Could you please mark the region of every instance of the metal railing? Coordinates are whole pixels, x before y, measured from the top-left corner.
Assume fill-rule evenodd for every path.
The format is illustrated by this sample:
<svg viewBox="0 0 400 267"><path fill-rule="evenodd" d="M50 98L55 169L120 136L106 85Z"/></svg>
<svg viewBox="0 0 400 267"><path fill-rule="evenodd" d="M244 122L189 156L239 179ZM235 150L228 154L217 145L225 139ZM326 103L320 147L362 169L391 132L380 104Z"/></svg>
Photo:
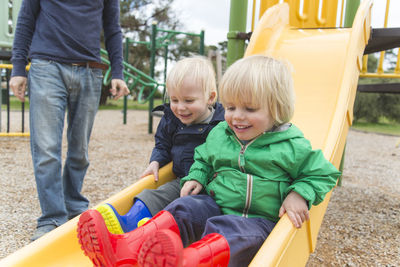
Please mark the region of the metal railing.
<svg viewBox="0 0 400 267"><path fill-rule="evenodd" d="M123 62L124 70L123 72L125 81L130 91L134 91L135 88L138 88L137 93L137 99L140 104L145 103L151 98L152 98L155 93L160 87L164 87L164 83L159 83L154 79L145 73L136 68L124 61ZM109 85L111 81L111 72L110 61L103 56L101 59L103 63L107 64L109 67L104 76L103 81L103 85ZM104 56L108 56L108 52L101 48L101 54Z"/></svg>
<svg viewBox="0 0 400 267"><path fill-rule="evenodd" d="M392 70L387 69L385 70L384 68L386 55L387 53L388 52L384 51L379 52L379 57L378 64L377 68L375 72L369 71L367 67L368 65L368 60L369 56L368 55L364 55L363 60L363 64L362 69L360 75L360 77L383 78L400 78L400 67L399 63L400 55L398 47L397 49L397 59L395 68ZM387 0L386 3L384 21L384 28L386 29L388 28L388 24L390 4L390 0Z"/></svg>
<svg viewBox="0 0 400 267"><path fill-rule="evenodd" d="M21 132L10 132L11 126L11 111L10 94L9 81L11 73L12 65L10 64L0 64L1 81L0 107L0 137L5 136L30 136L29 132L25 132L25 103L21 101ZM6 131L2 133L2 105L6 105Z"/></svg>

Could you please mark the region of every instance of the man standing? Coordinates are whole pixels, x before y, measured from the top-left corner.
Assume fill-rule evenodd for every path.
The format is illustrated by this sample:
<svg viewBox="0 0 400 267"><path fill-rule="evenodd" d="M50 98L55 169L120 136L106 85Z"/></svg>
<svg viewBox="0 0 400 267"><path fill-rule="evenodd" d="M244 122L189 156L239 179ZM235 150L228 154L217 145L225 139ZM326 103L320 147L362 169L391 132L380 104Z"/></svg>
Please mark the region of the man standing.
<svg viewBox="0 0 400 267"><path fill-rule="evenodd" d="M37 188L42 214L38 219L37 228L31 239L33 241L87 209L89 202L81 193L83 180L89 165L88 154L88 144L101 93L102 71L105 67L100 61L100 41L102 29L104 30L105 44L110 59L112 70L112 94L116 99L130 93L123 79L122 50L122 34L119 22L119 0L51 0L23 0L18 18L12 53L13 70L10 86L17 98L24 102L26 85L29 84L31 151ZM68 147L63 172L61 154L65 112L67 110L67 133ZM25 69L29 58L31 62L28 78Z"/></svg>

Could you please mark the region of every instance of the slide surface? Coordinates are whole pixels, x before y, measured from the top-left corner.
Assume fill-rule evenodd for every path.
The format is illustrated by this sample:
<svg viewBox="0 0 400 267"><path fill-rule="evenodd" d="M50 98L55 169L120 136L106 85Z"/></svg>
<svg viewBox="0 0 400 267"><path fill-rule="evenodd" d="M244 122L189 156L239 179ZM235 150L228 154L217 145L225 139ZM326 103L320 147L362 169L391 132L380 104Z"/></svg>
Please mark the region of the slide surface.
<svg viewBox="0 0 400 267"><path fill-rule="evenodd" d="M371 1L363 1L358 11L352 28L344 29L298 29L290 27L288 5L280 4L271 8L265 12L253 34L246 52L246 56L253 54L263 54L287 60L293 67L293 74L296 91L296 108L293 122L303 130L305 137L311 140L314 149L322 149L323 153L335 166L339 167L348 130L352 120L352 111L363 52L369 38L370 30ZM331 194L327 195L325 201L311 210L311 219L298 230L293 227L286 215L282 218L255 257L249 266L304 266L309 256L314 250L319 229ZM77 217L0 261L0 266L64 266L92 266L89 258L85 257L79 245L76 235ZM113 204L121 214L127 212L134 196L145 188L154 188L155 184L150 176L141 180L105 201ZM172 166L170 164L160 170L160 184L167 181L172 173Z"/></svg>
<svg viewBox="0 0 400 267"><path fill-rule="evenodd" d="M359 75L362 65L363 52L369 39L372 1L363 1L358 10L352 28L302 29L290 27L288 6L284 4L276 5L265 12L254 31L245 55L263 54L287 60L293 67L293 75L296 94L296 106L293 121L304 133L305 137L310 140L314 149L321 149L327 159L339 168L344 149L347 133L353 119L353 107ZM318 232L330 198L330 192L322 204L312 207L309 220L298 230L293 227L287 216L282 217L249 266L305 266L310 254L314 251L316 243Z"/></svg>

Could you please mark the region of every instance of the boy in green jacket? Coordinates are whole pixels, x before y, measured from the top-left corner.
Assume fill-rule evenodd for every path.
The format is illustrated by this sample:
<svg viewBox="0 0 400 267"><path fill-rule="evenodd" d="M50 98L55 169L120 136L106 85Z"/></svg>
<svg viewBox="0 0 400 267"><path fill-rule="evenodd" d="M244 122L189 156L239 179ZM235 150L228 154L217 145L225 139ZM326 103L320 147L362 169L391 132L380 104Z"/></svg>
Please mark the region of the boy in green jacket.
<svg viewBox="0 0 400 267"><path fill-rule="evenodd" d="M269 57L258 55L242 59L236 62L227 70L220 84L220 99L225 108L225 122L221 122L211 131L204 144L196 148L193 164L188 175L181 179L181 197L170 204L145 225L120 237L105 234L96 236L100 245L108 243L116 244L112 249L103 249L99 258L114 260L119 260L136 257L140 266L239 266L247 266L270 233L281 216L286 212L295 227L300 228L303 222L309 219L309 208L322 202L325 196L335 185L340 173L330 162L326 160L320 150L312 150L310 143L298 128L289 122L294 112L294 93L291 75L284 63ZM132 242L145 233L149 237L139 244ZM170 225L177 224L180 236ZM162 225L169 221L169 230ZM201 194L205 190L206 194Z"/></svg>

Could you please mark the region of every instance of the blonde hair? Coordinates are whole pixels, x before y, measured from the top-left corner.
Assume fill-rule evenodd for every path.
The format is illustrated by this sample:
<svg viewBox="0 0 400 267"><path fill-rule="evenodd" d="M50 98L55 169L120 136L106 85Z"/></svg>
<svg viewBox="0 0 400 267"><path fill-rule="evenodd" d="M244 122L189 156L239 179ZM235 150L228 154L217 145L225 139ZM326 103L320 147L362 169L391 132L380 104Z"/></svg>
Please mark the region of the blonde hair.
<svg viewBox="0 0 400 267"><path fill-rule="evenodd" d="M198 56L194 56L185 58L177 62L170 71L167 76L166 85L167 91L172 90L177 90L177 92L180 92L182 84L185 79L190 79L201 87L204 91L206 98L210 96L212 92L215 92L215 96L213 101L213 105L217 98L217 93L216 78L214 69L212 64L206 57Z"/></svg>
<svg viewBox="0 0 400 267"><path fill-rule="evenodd" d="M267 108L275 122L275 125L280 125L284 123L289 122L293 115L294 109L295 96L292 77L287 65L282 61L270 57L259 55L255 55L249 57L243 58L237 61L229 67L223 76L219 86L220 99L221 103L225 106L230 103L242 105L251 105L252 108Z"/></svg>

